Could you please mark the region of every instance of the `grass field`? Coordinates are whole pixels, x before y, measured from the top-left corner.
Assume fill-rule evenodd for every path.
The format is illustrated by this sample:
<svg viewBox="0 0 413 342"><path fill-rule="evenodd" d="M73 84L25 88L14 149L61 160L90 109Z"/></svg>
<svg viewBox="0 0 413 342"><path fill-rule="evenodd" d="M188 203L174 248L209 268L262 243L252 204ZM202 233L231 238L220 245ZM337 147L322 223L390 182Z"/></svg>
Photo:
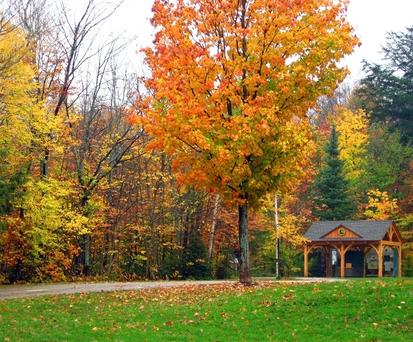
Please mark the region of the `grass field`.
<svg viewBox="0 0 413 342"><path fill-rule="evenodd" d="M238 285L219 285L147 290L139 292L119 292L31 298L0 301L0 340L13 341L89 341L93 340L136 341L333 341L413 341L413 279L357 280L344 282L290 286L271 283L262 283L255 287L246 288Z"/></svg>

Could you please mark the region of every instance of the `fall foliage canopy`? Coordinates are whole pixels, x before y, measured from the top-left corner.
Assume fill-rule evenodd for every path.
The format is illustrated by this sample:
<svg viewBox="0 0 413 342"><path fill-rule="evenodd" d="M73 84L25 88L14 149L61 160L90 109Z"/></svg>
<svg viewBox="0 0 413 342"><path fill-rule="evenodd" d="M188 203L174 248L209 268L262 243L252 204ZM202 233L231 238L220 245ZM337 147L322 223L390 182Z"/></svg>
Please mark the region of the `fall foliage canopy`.
<svg viewBox="0 0 413 342"><path fill-rule="evenodd" d="M298 174L307 160L309 141L307 113L320 95L329 94L346 75L346 70L338 66L338 62L352 50L357 41L345 19L346 3L342 1L235 1L229 0L219 1L199 0L195 1L155 1L153 23L157 29L154 47L146 49L147 62L153 74L145 83L152 94L146 101L145 127L154 137L151 147L162 149L174 156L174 166L179 182L223 193L229 198L245 200L254 205L261 196L273 189L281 187Z"/></svg>

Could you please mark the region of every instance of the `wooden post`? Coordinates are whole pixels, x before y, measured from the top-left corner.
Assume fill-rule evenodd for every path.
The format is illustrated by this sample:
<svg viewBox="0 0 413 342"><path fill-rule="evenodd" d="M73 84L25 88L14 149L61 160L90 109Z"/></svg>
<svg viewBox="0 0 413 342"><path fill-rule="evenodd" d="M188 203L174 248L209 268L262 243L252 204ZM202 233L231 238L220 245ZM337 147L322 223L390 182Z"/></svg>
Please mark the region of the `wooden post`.
<svg viewBox="0 0 413 342"><path fill-rule="evenodd" d="M397 247L398 251L398 277L401 277L402 275L402 248L401 244Z"/></svg>
<svg viewBox="0 0 413 342"><path fill-rule="evenodd" d="M308 277L308 247L307 245L304 245L304 277Z"/></svg>
<svg viewBox="0 0 413 342"><path fill-rule="evenodd" d="M343 278L345 277L345 252L344 245L340 245L340 277Z"/></svg>
<svg viewBox="0 0 413 342"><path fill-rule="evenodd" d="M381 240L378 247L378 277L382 277L383 275L383 246Z"/></svg>
<svg viewBox="0 0 413 342"><path fill-rule="evenodd" d="M326 268L325 273L326 277L332 277L332 259L331 250L329 247L325 247L324 250L326 257Z"/></svg>
<svg viewBox="0 0 413 342"><path fill-rule="evenodd" d="M363 247L361 248L363 255L363 278L367 277L366 276L366 251L367 251L369 250L365 247Z"/></svg>

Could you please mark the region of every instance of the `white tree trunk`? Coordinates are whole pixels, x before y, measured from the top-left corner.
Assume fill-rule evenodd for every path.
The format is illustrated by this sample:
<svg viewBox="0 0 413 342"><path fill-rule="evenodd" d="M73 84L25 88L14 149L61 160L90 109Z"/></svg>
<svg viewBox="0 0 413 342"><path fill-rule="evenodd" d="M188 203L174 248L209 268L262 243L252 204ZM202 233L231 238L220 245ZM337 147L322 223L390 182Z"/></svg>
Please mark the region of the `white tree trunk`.
<svg viewBox="0 0 413 342"><path fill-rule="evenodd" d="M274 210L275 230L275 257L276 261L275 266L275 274L276 278L279 278L279 243L278 230L279 226L278 213L278 197L279 196L275 195L274 200Z"/></svg>

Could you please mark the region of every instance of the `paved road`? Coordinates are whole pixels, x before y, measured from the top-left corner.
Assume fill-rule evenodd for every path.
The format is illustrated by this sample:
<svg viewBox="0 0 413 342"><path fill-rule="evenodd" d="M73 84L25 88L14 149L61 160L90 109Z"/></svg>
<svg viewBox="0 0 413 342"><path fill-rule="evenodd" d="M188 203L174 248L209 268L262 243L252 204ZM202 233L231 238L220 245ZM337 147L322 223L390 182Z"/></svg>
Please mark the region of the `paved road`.
<svg viewBox="0 0 413 342"><path fill-rule="evenodd" d="M75 294L80 293L99 292L148 289L155 288L160 288L175 287L189 285L208 285L228 283L238 283L234 280L209 280L207 281L157 281L135 282L108 282L86 283L73 283L49 284L8 285L0 286L0 299L17 298L30 297L46 295ZM305 283L324 282L335 281L338 279L314 278L296 278L289 280L279 280L276 282L285 283ZM274 278L257 278L260 280L270 281L275 279Z"/></svg>

